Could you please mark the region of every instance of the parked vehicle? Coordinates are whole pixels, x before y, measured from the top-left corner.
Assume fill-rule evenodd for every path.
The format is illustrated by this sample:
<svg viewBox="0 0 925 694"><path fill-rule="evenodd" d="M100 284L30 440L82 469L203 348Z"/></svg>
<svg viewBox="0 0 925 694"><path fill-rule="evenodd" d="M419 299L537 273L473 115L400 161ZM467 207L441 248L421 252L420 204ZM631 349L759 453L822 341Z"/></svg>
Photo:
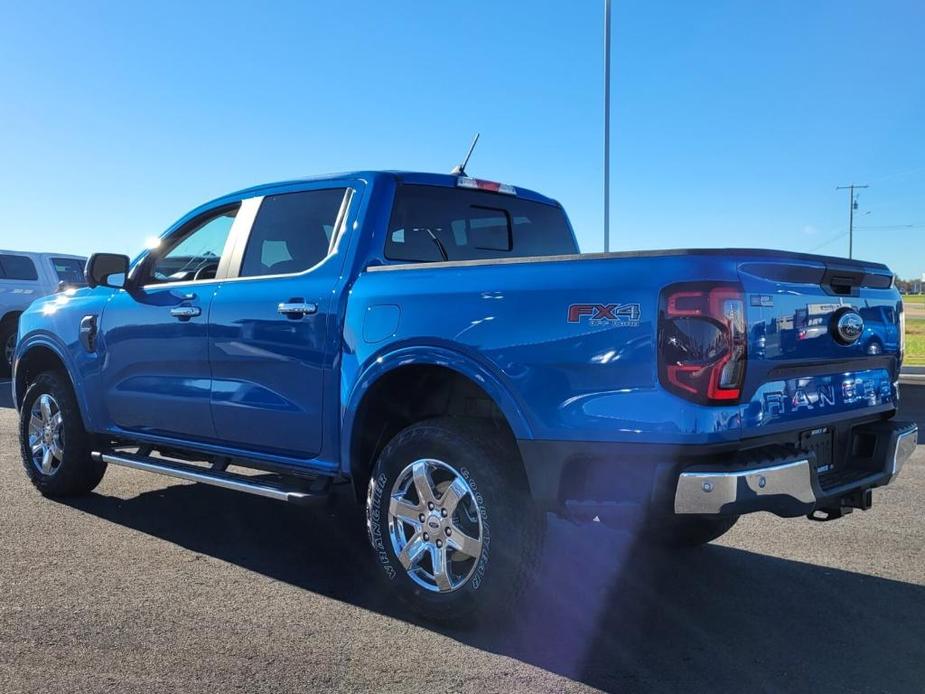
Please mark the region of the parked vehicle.
<svg viewBox="0 0 925 694"><path fill-rule="evenodd" d="M828 521L871 505L873 488L892 482L916 446L917 426L895 420L902 344L885 339L878 355L864 348L862 306L891 308L880 325L899 331L901 308L892 273L880 264L764 250L685 250L581 255L561 205L530 190L460 176L387 172L363 172L254 187L202 205L169 228L158 247L135 258L99 253L88 262L88 288L38 301L21 316L14 377L25 471L46 496L89 493L111 463L292 502L310 501L343 481L363 504L373 553L395 594L431 619L453 620L512 603L535 570L547 514L632 527L646 537L673 544L704 544L728 530L741 514L759 511ZM793 353L781 337L807 309L826 328ZM235 467L268 471L271 478L234 473Z"/></svg>
<svg viewBox="0 0 925 694"><path fill-rule="evenodd" d="M13 351L15 347L19 315L35 299L67 287L79 287L85 284L83 275L86 258L62 254L24 252L0 250L0 345L3 351L0 360L0 379L9 376L12 364Z"/></svg>

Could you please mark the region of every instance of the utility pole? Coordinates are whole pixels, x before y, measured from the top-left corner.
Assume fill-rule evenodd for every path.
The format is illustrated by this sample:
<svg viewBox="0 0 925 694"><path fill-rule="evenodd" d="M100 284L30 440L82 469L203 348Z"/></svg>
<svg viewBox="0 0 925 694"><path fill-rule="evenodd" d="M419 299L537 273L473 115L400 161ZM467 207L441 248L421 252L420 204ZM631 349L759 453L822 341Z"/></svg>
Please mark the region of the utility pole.
<svg viewBox="0 0 925 694"><path fill-rule="evenodd" d="M835 190L841 190L846 189L850 191L849 202L849 259L853 258L853 214L857 204L855 193L855 189L865 189L870 187L867 185L858 185L852 184L847 186L837 186Z"/></svg>
<svg viewBox="0 0 925 694"><path fill-rule="evenodd" d="M604 0L605 23L604 40L604 140L603 146L604 150L604 174L603 178L604 196L604 251L609 253L610 243L609 225L610 221L610 206L609 202L610 190L610 76L611 50L611 0Z"/></svg>

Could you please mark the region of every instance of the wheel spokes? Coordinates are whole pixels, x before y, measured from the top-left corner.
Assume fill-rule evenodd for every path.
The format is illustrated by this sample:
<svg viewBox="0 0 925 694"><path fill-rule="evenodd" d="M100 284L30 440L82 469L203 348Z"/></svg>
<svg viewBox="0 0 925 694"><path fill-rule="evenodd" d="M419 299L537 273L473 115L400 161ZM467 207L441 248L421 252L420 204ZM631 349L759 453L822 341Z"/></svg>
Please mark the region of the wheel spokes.
<svg viewBox="0 0 925 694"><path fill-rule="evenodd" d="M482 544L481 540L474 538L460 530L454 525L452 530L452 534L448 537L449 544L458 551L472 558L478 558L481 552Z"/></svg>
<svg viewBox="0 0 925 694"><path fill-rule="evenodd" d="M64 452L59 440L55 438L50 445L50 450L55 458L60 461L63 460L63 456Z"/></svg>
<svg viewBox="0 0 925 694"><path fill-rule="evenodd" d="M51 448L44 448L43 454L41 462L41 469L43 473L48 474L52 471L53 463L54 459L54 455Z"/></svg>
<svg viewBox="0 0 925 694"><path fill-rule="evenodd" d="M424 461L418 461L413 466L412 474L413 476L413 482L419 498L419 503L423 505L428 503L436 501L433 485L427 465Z"/></svg>
<svg viewBox="0 0 925 694"><path fill-rule="evenodd" d="M452 483L445 491L441 499L441 504L450 516L454 513L459 503L466 495L468 491L465 481L460 477L456 477Z"/></svg>
<svg viewBox="0 0 925 694"><path fill-rule="evenodd" d="M420 526L420 518L421 508L403 499L392 497L390 501L389 513L393 516L416 527Z"/></svg>
<svg viewBox="0 0 925 694"><path fill-rule="evenodd" d="M43 394L40 398L39 401L41 416L44 423L48 423L51 419L52 415L51 408L51 398L47 394Z"/></svg>
<svg viewBox="0 0 925 694"><path fill-rule="evenodd" d="M427 548L427 545L418 533L415 533L407 543L399 554L398 559L404 568L409 571L415 566L422 555Z"/></svg>
<svg viewBox="0 0 925 694"><path fill-rule="evenodd" d="M445 547L438 547L431 545L430 550L431 560L433 567L433 574L434 580L438 588L442 591L450 591L453 587L452 582L448 573L447 560L447 555Z"/></svg>

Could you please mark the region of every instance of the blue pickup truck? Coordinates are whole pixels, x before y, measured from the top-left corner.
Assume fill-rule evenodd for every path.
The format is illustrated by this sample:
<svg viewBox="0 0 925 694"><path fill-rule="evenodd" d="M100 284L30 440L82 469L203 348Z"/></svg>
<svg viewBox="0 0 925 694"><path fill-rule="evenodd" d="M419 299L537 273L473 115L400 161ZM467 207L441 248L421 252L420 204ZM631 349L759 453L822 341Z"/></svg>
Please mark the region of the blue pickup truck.
<svg viewBox="0 0 925 694"><path fill-rule="evenodd" d="M774 251L733 249L580 254L567 216L559 203L530 190L464 176L393 172L360 172L258 186L209 202L183 217L138 258L96 253L87 264L88 287L38 300L20 318L13 383L25 470L35 487L48 497L90 493L110 465L119 465L291 502L306 502L346 483L365 513L373 555L395 595L429 618L449 620L510 604L535 572L548 514L624 527L675 546L706 543L729 529L741 514L765 510L781 516L830 520L871 505L873 488L892 482L916 446L917 427L896 420L903 308L890 270L879 264ZM870 330L888 331L871 351Z"/></svg>

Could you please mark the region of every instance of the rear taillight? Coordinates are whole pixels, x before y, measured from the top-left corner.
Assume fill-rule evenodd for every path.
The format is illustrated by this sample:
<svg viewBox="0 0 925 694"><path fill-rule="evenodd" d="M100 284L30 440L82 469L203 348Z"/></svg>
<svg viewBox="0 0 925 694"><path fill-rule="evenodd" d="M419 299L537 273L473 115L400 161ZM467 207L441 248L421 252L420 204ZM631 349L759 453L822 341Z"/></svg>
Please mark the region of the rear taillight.
<svg viewBox="0 0 925 694"><path fill-rule="evenodd" d="M707 404L733 402L740 398L746 363L746 333L744 300L741 288L735 285L677 285L663 290L661 299L659 329L659 373L662 386L687 399Z"/></svg>

